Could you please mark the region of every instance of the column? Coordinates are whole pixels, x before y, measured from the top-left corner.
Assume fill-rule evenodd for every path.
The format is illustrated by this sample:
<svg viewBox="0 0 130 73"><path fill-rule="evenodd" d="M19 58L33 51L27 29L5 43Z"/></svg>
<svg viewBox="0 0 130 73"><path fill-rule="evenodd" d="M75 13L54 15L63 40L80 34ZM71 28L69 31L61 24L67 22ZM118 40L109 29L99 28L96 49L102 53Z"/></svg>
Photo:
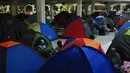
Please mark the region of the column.
<svg viewBox="0 0 130 73"><path fill-rule="evenodd" d="M124 12L123 11L123 6L120 2L120 13Z"/></svg>
<svg viewBox="0 0 130 73"><path fill-rule="evenodd" d="M96 1L92 0L91 9L91 13L95 12L95 2Z"/></svg>
<svg viewBox="0 0 130 73"><path fill-rule="evenodd" d="M77 0L77 15L82 17L82 0Z"/></svg>
<svg viewBox="0 0 130 73"><path fill-rule="evenodd" d="M74 10L76 10L77 3L72 5L74 6Z"/></svg>
<svg viewBox="0 0 130 73"><path fill-rule="evenodd" d="M11 12L13 16L17 15L17 0L13 0L11 6Z"/></svg>
<svg viewBox="0 0 130 73"><path fill-rule="evenodd" d="M84 11L85 9L85 14L86 14L90 13L88 11L88 7L89 9L88 3L85 3L83 7Z"/></svg>
<svg viewBox="0 0 130 73"><path fill-rule="evenodd" d="M22 13L25 13L24 7L25 9L26 4L21 4L22 8Z"/></svg>
<svg viewBox="0 0 130 73"><path fill-rule="evenodd" d="M56 5L58 8L58 13L62 12L61 11L61 8L62 4L56 4Z"/></svg>
<svg viewBox="0 0 130 73"><path fill-rule="evenodd" d="M50 13L51 21L53 21L54 14L54 10L53 7L54 9L54 4L51 4L50 7Z"/></svg>
<svg viewBox="0 0 130 73"><path fill-rule="evenodd" d="M46 15L45 6L45 0L36 0L37 13L37 21L39 22L46 23L46 18L45 13Z"/></svg>
<svg viewBox="0 0 130 73"><path fill-rule="evenodd" d="M110 5L112 4L108 3L107 2L106 7L107 12L111 11L111 6Z"/></svg>

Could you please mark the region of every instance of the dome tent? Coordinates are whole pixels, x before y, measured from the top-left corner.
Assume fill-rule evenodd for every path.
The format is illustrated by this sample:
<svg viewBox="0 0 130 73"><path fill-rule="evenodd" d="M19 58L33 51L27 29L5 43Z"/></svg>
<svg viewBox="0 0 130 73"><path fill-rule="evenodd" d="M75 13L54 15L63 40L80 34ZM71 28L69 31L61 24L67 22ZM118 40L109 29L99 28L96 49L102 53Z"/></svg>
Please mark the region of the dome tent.
<svg viewBox="0 0 130 73"><path fill-rule="evenodd" d="M0 58L1 58L0 63L0 73L22 73L20 72L29 73L37 73L37 72L45 63L46 62L44 58L40 56L37 52L26 46L18 42L11 41L7 41L7 42L0 43L0 55L1 53Z"/></svg>
<svg viewBox="0 0 130 73"><path fill-rule="evenodd" d="M100 52L95 49L92 49L94 48L83 46L85 47L81 46L83 47L78 47L74 45L70 47L69 48L58 53L49 60L48 61L41 69L39 72L40 73L54 73L52 72L61 73L116 73L115 67L113 66L106 57L105 55L104 55Z"/></svg>

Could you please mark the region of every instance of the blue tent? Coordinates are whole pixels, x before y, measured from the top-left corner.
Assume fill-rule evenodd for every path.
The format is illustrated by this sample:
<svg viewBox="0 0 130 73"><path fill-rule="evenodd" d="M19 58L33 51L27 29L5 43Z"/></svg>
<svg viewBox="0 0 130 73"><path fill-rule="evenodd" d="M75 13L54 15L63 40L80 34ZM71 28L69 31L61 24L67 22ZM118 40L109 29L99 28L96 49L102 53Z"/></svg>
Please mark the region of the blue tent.
<svg viewBox="0 0 130 73"><path fill-rule="evenodd" d="M105 55L104 55L100 52L95 49L94 49L90 47L83 47L71 46L71 47L65 50L60 52L54 56L43 66L39 72L40 73L116 73L115 67L114 67L112 63L109 62Z"/></svg>
<svg viewBox="0 0 130 73"><path fill-rule="evenodd" d="M119 31L116 35L116 36L125 30L130 27L130 22L129 21L123 25L120 29Z"/></svg>
<svg viewBox="0 0 130 73"><path fill-rule="evenodd" d="M64 44L64 46L68 45L70 43L75 40L77 39L75 38L69 38L69 40L68 38Z"/></svg>
<svg viewBox="0 0 130 73"><path fill-rule="evenodd" d="M29 29L31 29L37 32L39 32L46 36L50 41L56 40L58 37L57 33L50 27L46 24L42 23L41 24L37 23L39 24L33 24L29 26Z"/></svg>
<svg viewBox="0 0 130 73"><path fill-rule="evenodd" d="M37 73L38 71L42 66L43 64L44 66L45 61L38 53L28 47L25 47L27 46L21 44L21 43L10 41L6 41L8 42L0 43L0 59L1 57L0 64L0 73Z"/></svg>
<svg viewBox="0 0 130 73"><path fill-rule="evenodd" d="M114 66L114 64L113 66L111 62L110 64L110 62L106 57L105 55L104 55L100 52L95 49L94 49L90 47L81 47L81 48L87 57L91 66L91 67L93 71L93 73L116 73Z"/></svg>
<svg viewBox="0 0 130 73"><path fill-rule="evenodd" d="M52 31L52 27L51 29L48 25L41 23L43 24L40 24L41 33L43 33L48 39L52 41L52 40L56 40L58 37L57 33L53 30Z"/></svg>

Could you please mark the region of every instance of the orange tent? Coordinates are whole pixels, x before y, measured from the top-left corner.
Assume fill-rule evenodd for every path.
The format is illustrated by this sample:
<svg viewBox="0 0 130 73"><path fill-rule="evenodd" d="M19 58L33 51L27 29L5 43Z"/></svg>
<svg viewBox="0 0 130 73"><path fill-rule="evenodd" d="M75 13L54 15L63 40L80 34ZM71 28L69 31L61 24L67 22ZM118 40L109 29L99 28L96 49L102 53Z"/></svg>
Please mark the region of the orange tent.
<svg viewBox="0 0 130 73"><path fill-rule="evenodd" d="M90 39L84 38L79 38L75 40L70 43L64 47L60 49L62 51L68 48L73 45L82 46L88 46L96 49L103 53L104 53L104 50L102 48L100 43Z"/></svg>

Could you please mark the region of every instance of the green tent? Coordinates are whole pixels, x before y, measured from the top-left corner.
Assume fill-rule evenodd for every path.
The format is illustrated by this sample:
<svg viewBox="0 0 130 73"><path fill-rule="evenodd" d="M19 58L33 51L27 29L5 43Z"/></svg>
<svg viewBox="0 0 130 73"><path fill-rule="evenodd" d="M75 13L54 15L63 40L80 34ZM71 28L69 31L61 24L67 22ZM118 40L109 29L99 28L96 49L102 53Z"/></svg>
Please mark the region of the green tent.
<svg viewBox="0 0 130 73"><path fill-rule="evenodd" d="M32 31L27 31L27 33L26 31L22 37L21 37L19 41L22 43L27 44L25 45L29 45L28 46L33 48L37 51L42 55L47 58L49 58L51 54L52 52L53 54L53 48L51 42L42 34L38 32Z"/></svg>

